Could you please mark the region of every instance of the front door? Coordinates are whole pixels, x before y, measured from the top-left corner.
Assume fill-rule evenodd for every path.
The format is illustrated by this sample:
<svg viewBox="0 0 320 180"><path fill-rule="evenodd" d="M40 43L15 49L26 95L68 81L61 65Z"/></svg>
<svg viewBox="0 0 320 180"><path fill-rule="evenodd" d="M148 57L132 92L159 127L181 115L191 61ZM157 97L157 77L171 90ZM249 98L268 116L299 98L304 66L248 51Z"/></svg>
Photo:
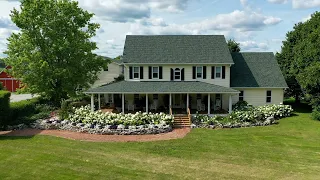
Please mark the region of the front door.
<svg viewBox="0 0 320 180"><path fill-rule="evenodd" d="M174 94L173 99L173 108L181 108L181 94Z"/></svg>

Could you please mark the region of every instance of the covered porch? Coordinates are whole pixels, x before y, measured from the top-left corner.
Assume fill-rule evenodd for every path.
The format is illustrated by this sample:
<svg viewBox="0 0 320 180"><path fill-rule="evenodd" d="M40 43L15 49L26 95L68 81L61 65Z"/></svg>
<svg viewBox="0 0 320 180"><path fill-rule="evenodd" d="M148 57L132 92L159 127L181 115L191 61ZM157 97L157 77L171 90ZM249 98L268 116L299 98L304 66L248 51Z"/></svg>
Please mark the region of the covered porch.
<svg viewBox="0 0 320 180"><path fill-rule="evenodd" d="M92 111L99 109L121 113L133 113L137 111L147 112L162 112L170 114L187 114L188 110L189 110L191 114L199 113L204 114L224 114L231 113L232 109L232 96L239 93L237 90L212 84L201 82L144 82L122 81L120 82L114 83L88 90L86 93L91 95L91 105Z"/></svg>

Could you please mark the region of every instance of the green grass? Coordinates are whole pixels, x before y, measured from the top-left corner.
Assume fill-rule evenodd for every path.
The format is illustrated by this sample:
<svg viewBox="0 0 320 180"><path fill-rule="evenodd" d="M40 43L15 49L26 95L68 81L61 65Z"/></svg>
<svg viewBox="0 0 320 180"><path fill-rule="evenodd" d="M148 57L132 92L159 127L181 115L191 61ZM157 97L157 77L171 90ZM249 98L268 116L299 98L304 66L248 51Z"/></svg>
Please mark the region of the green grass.
<svg viewBox="0 0 320 180"><path fill-rule="evenodd" d="M301 111L297 115L280 120L280 124L266 127L261 127L237 129L212 130L204 129L195 129L183 139L156 142L104 143L85 142L69 140L55 137L38 135L33 137L0 137L0 179L132 179L291 179L319 179L320 175L320 122L311 120L309 112Z"/></svg>

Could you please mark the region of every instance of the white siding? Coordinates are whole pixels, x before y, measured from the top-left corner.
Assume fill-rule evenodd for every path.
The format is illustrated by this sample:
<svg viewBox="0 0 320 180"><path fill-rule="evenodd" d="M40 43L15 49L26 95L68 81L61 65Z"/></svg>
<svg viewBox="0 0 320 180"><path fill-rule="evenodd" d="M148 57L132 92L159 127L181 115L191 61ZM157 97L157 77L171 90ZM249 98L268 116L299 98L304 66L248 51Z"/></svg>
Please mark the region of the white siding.
<svg viewBox="0 0 320 180"><path fill-rule="evenodd" d="M225 79L219 78L211 79L211 65L207 65L207 74L206 79L193 79L192 74L192 69L193 65L186 65L180 64L182 65L151 65L154 66L162 66L163 68L163 79L149 79L149 66L143 66L143 75L144 75L143 79L129 79L129 67L128 65L126 66L125 71L125 80L128 81L171 81L170 73L172 67L173 69L177 68L184 68L185 76L185 81L200 81L218 85L228 87L230 87L230 66L225 64L226 68L225 75ZM220 65L214 65L217 66L222 66ZM131 65L129 66L134 66L135 65Z"/></svg>
<svg viewBox="0 0 320 180"><path fill-rule="evenodd" d="M279 88L272 88L268 89L262 88L252 88L248 89L236 89L240 91L244 90L244 101L247 101L249 105L250 104L254 106L258 106L268 104L278 104L283 103L284 91L283 89ZM267 90L271 90L271 103L266 103L266 92ZM239 101L239 96L238 94L233 96L233 104L234 104Z"/></svg>
<svg viewBox="0 0 320 180"><path fill-rule="evenodd" d="M115 63L110 63L108 66L108 71L103 71L103 70L99 72L98 76L98 80L96 80L92 87L97 87L111 82L114 81L114 78L118 77L121 73L122 66L119 65Z"/></svg>

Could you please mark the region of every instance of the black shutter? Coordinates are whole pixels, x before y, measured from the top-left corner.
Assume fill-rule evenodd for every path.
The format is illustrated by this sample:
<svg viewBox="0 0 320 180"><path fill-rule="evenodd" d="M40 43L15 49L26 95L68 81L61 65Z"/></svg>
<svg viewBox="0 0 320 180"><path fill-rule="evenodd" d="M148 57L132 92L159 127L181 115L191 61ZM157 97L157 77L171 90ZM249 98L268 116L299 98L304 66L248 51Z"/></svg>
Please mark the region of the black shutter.
<svg viewBox="0 0 320 180"><path fill-rule="evenodd" d="M161 65L159 68L159 79L163 79L163 71L162 73L163 69Z"/></svg>
<svg viewBox="0 0 320 180"><path fill-rule="evenodd" d="M225 66L222 66L222 79L225 79Z"/></svg>
<svg viewBox="0 0 320 180"><path fill-rule="evenodd" d="M184 67L181 71L181 79L183 82L185 77L184 76Z"/></svg>
<svg viewBox="0 0 320 180"><path fill-rule="evenodd" d="M211 79L214 79L215 73L215 66L212 66L211 69Z"/></svg>
<svg viewBox="0 0 320 180"><path fill-rule="evenodd" d="M130 66L129 69L129 79L133 79L133 77L132 66Z"/></svg>
<svg viewBox="0 0 320 180"><path fill-rule="evenodd" d="M143 79L143 66L140 66L140 79Z"/></svg>
<svg viewBox="0 0 320 180"><path fill-rule="evenodd" d="M203 79L206 79L207 71L206 70L206 66L203 66Z"/></svg>
<svg viewBox="0 0 320 180"><path fill-rule="evenodd" d="M152 68L153 67L149 66L149 79L152 79Z"/></svg>
<svg viewBox="0 0 320 180"><path fill-rule="evenodd" d="M193 73L192 77L194 78L192 79L196 79L196 68L197 67L193 66L193 72L191 73Z"/></svg>
<svg viewBox="0 0 320 180"><path fill-rule="evenodd" d="M174 79L174 71L171 67L171 76L170 74L171 78L171 81L175 80Z"/></svg>

